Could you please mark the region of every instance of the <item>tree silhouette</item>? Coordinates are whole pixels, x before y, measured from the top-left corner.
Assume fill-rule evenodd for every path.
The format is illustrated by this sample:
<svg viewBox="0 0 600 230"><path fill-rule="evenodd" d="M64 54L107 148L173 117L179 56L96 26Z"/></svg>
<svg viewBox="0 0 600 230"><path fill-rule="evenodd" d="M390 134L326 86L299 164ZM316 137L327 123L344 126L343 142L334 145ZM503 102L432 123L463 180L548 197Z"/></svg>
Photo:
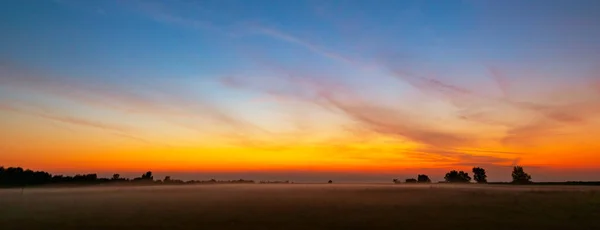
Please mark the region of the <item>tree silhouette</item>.
<svg viewBox="0 0 600 230"><path fill-rule="evenodd" d="M334 182L331 180L329 180L328 183L331 184Z"/></svg>
<svg viewBox="0 0 600 230"><path fill-rule="evenodd" d="M519 166L514 166L513 170L512 175L513 180L512 183L519 184L524 184L531 183L531 177L529 174L525 173L523 167Z"/></svg>
<svg viewBox="0 0 600 230"><path fill-rule="evenodd" d="M149 171L147 172L144 174L143 174L141 178L144 180L153 180L153 177L152 172Z"/></svg>
<svg viewBox="0 0 600 230"><path fill-rule="evenodd" d="M473 174L474 180L478 183L487 183L487 177L485 169L478 167L474 167L472 171L474 175Z"/></svg>
<svg viewBox="0 0 600 230"><path fill-rule="evenodd" d="M430 178L426 175L424 174L420 174L417 179L418 183L431 183L431 182Z"/></svg>
<svg viewBox="0 0 600 230"><path fill-rule="evenodd" d="M146 184L154 183L152 172L148 171L139 177L130 180L126 178L121 178L120 174L115 174L110 178L100 178L95 174L78 174L74 176L52 175L43 171L34 171L17 167L8 167L0 166L0 188L11 187L15 187L34 186L48 184L90 185L95 184L121 182L128 182ZM241 179L237 180L219 181L212 179L209 181L190 181L186 182L179 180L171 179L168 175L164 180L170 184L179 184L210 183L256 183L252 180L245 180Z"/></svg>
<svg viewBox="0 0 600 230"><path fill-rule="evenodd" d="M166 176L163 181L164 183L168 183L171 182L171 177L170 176Z"/></svg>
<svg viewBox="0 0 600 230"><path fill-rule="evenodd" d="M460 171L452 170L446 174L444 178L446 182L453 183L468 183L471 181L471 177L466 173L464 171Z"/></svg>
<svg viewBox="0 0 600 230"><path fill-rule="evenodd" d="M405 183L417 183L418 182L417 179L411 178L407 179L406 178Z"/></svg>

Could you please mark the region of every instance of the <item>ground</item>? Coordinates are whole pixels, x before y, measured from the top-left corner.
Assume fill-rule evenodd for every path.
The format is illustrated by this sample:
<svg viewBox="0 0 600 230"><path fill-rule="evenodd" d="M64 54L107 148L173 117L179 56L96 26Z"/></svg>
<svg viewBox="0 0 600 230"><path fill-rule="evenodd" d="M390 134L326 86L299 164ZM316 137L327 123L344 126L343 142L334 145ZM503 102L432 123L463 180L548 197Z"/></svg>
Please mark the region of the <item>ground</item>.
<svg viewBox="0 0 600 230"><path fill-rule="evenodd" d="M129 187L49 188L0 190L0 230L21 229L85 230L92 229L320 229L483 229L489 230L500 229L562 229L600 229L600 187L590 187L462 185L353 185L331 184L312 185L306 184L274 185L257 184L253 185L205 185L183 186Z"/></svg>

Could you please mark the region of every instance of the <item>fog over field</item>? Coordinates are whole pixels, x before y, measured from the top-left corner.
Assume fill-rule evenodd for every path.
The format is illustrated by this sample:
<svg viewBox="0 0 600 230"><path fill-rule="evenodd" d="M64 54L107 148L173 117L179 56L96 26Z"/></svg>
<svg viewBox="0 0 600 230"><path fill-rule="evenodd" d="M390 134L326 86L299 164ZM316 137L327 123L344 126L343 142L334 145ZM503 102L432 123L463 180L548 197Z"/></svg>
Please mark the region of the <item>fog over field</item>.
<svg viewBox="0 0 600 230"><path fill-rule="evenodd" d="M0 226L4 229L184 229L498 229L600 229L600 188L580 186L514 186L492 185L444 185L440 184L422 185L360 184L293 184L285 185L252 184L248 185L216 185L121 187L100 186L96 187L15 189L0 190Z"/></svg>

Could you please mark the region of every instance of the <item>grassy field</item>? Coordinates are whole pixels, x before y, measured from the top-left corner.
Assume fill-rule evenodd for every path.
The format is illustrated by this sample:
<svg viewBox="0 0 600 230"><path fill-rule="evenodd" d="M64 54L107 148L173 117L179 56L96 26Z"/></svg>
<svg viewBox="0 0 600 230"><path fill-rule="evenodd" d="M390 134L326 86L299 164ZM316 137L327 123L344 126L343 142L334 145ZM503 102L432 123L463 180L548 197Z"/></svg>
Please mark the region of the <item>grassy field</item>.
<svg viewBox="0 0 600 230"><path fill-rule="evenodd" d="M600 189L592 187L525 186L431 185L344 185L340 184L324 185L293 184L289 185L209 185L185 186L60 188L0 190L0 230L23 229L84 230L91 229L462 229L545 229L572 229L576 230L591 229L600 229Z"/></svg>

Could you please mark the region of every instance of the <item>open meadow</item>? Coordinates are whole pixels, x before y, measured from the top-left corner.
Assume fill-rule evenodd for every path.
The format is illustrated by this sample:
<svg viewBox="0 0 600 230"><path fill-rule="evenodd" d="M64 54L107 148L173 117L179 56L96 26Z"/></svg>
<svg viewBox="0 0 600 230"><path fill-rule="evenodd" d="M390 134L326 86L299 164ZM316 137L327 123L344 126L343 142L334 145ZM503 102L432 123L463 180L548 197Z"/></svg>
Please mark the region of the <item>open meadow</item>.
<svg viewBox="0 0 600 230"><path fill-rule="evenodd" d="M0 190L0 230L23 229L53 229L57 230L104 229L354 229L560 229L600 229L600 187L564 186L448 185L435 184L427 185L405 185L311 184L267 185L261 184L239 185L150 186L146 187L101 187L15 189Z"/></svg>

